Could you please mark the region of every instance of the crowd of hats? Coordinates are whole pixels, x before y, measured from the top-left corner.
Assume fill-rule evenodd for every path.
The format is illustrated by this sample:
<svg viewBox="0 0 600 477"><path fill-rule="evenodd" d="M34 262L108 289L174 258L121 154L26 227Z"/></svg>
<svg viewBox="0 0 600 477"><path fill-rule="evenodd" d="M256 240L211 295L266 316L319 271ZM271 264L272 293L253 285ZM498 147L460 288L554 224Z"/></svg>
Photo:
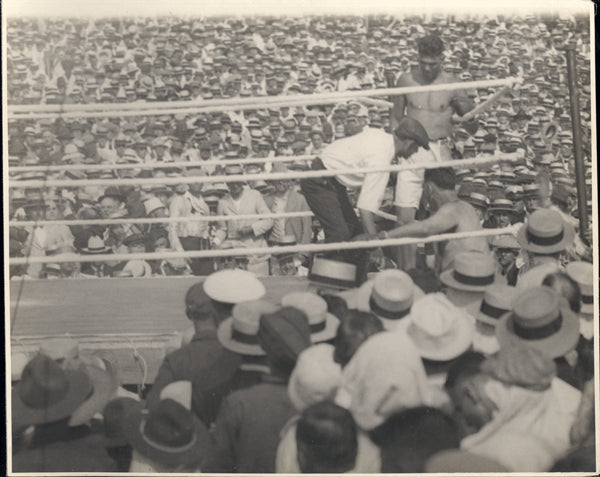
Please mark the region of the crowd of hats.
<svg viewBox="0 0 600 477"><path fill-rule="evenodd" d="M347 468L365 472L398 471L410 465L413 472L437 469L463 471L548 471L554 462L583 442L572 437L572 426L594 420L580 405L584 380L565 385L556 360L579 348L580 318L591 315L592 265L573 261L565 271L579 286L583 306L579 317L559 291L545 285L524 289L506 286L504 277L494 272L493 259L479 252L464 252L456 258L454 268L440 277L447 289L443 292L424 292L407 273L397 270L380 271L358 288L323 279L337 272L325 262L312 284L320 291L291 291L275 302L265 285L249 271L226 270L213 273L189 289L185 299L188 316L220 307L231 310L223 321L216 320L218 345L248 360L244 367L275 376L289 376L285 398L297 412L279 433L279 446L270 466L278 473L306 472L306 463L301 463L298 427L307 414L324 407L345 415L358 442L347 458ZM58 461L49 467L36 460L25 463L22 457L59 439L64 425L73 436L65 445L78 446L81 438L94 450L86 462L112 469L108 456L126 466L120 470L160 472L208 469L218 449L219 417L212 429L192 408L193 366L188 371L190 380L178 378L161 388L158 402L146 403L120 386L119 367L89 350L84 353L73 338L46 338L37 352L27 356L17 349L12 354L12 407L13 451L20 470L64 469ZM458 422L468 409L458 406L456 382L473 372L492 382L484 390L497 408L479 428L472 431ZM481 323L490 329L499 346L493 352L475 351ZM517 460L508 450L515 447L496 435L499 430L534 452ZM403 465L390 456L409 451L421 455ZM329 444L334 453L342 445L339 436ZM342 309L330 306L336 297L346 303ZM398 427L393 423L410 417L414 422ZM432 415L441 419L436 426L427 427ZM405 432L410 445L395 435ZM38 433L48 441L35 444ZM460 294L470 302L465 307ZM553 407L561 400L563 408ZM26 438L33 431L33 442ZM248 417L257 426L255 416Z"/></svg>
<svg viewBox="0 0 600 477"><path fill-rule="evenodd" d="M566 213L576 217L573 147L565 57L560 48L569 42L576 42L586 170L587 208L591 211L591 178L589 60L589 25L581 20L530 16L447 22L445 18L408 17L394 22L384 16L370 19L368 31L361 18L313 18L307 23L296 19L261 19L185 21L180 19L78 22L74 20L43 20L44 30L38 32L39 22L11 19L8 26L8 73L10 102L23 103L36 91L36 102L66 101L81 90L84 100L135 100L236 97L320 92L339 89L385 87L388 74L397 76L417 65L415 40L428 33L438 33L445 42L444 69L467 81L521 75L524 81L475 120L457 125L450 140L454 158L468 158L490 153L519 152L525 156L521 164L497 165L487 170L458 170L460 196L481 210L489 226L497 223L496 216L513 213L512 222L549 199ZM169 161L192 161L316 153L325 144L366 127L389 128L389 110L352 101L336 105L259 109L235 113L218 113L97 120L9 120L9 166L130 163L131 168L10 173L11 180L148 178L173 177L224 173L220 166L171 167ZM28 211L55 203L66 218L95 218L99 199L108 195L122 198L127 208L118 218L154 216L161 203L167 207L174 186L151 186L132 193L130 188L69 187L10 190L11 218L27 218ZM228 192L224 183L204 184L201 195L214 212L219 198ZM481 88L467 91L478 104L497 89ZM263 165L246 165L235 172L251 175L265 170ZM267 194L272 190L266 181L249 181L249 185ZM11 250L18 255L23 244L14 233ZM87 237L76 242L75 253L88 249ZM164 163L164 168L142 169L139 163ZM65 83L67 89L55 96L56 83ZM305 168L307 162L293 162L291 168ZM540 188L540 174L547 178L545 187ZM286 170L277 163L274 172Z"/></svg>

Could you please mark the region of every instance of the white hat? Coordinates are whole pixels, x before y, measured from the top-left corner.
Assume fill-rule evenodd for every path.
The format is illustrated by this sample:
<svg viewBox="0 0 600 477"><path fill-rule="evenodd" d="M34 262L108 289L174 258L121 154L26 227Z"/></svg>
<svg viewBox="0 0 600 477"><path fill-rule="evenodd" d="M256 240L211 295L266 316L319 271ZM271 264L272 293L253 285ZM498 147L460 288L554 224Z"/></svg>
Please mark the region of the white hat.
<svg viewBox="0 0 600 477"><path fill-rule="evenodd" d="M264 286L258 279L255 274L248 271L237 269L231 270L222 270L209 275L204 282L204 290L209 297L216 301L233 304L260 299L266 294L266 290Z"/></svg>
<svg viewBox="0 0 600 477"><path fill-rule="evenodd" d="M490 285L496 282L502 281L502 277L497 275L495 261L492 255L475 251L468 251L455 254L453 269L442 272L440 276L440 280L449 287L460 290L469 291L483 291Z"/></svg>
<svg viewBox="0 0 600 477"><path fill-rule="evenodd" d="M338 261L318 256L313 258L308 277L310 280L323 286L327 286L340 289L354 288L357 284L357 269L356 265L342 261Z"/></svg>
<svg viewBox="0 0 600 477"><path fill-rule="evenodd" d="M568 263L565 269L566 273L578 284L581 294L581 313L588 314L592 314L594 310L593 298L594 298L593 282L594 278L593 267L591 263L580 261Z"/></svg>
<svg viewBox="0 0 600 477"><path fill-rule="evenodd" d="M362 311L370 311L379 317L387 330L395 329L408 323L407 314L408 316L414 301L424 296L423 291L415 285L411 277L403 271L392 269L388 269L377 273L374 279L367 281L358 289L356 301L357 308Z"/></svg>
<svg viewBox="0 0 600 477"><path fill-rule="evenodd" d="M494 326L498 323L500 318L508 312L512 310L512 303L516 295L516 288L503 284L496 284L487 288L481 301L467 306L468 310L477 320L485 323Z"/></svg>
<svg viewBox="0 0 600 477"><path fill-rule="evenodd" d="M309 347L300 353L288 383L288 395L296 410L300 412L312 404L334 397L341 380L342 372L341 366L334 361L334 347L326 343L321 343Z"/></svg>
<svg viewBox="0 0 600 477"><path fill-rule="evenodd" d="M299 309L307 316L309 325L311 332L311 342L317 343L331 339L335 336L339 325L339 319L332 314L328 312L327 302L317 294L309 292L293 292L284 296L281 301L282 306L290 306Z"/></svg>
<svg viewBox="0 0 600 477"><path fill-rule="evenodd" d="M146 215L149 215L154 211L160 208L165 208L164 204L160 201L160 199L153 197L150 198L144 201L144 204Z"/></svg>
<svg viewBox="0 0 600 477"><path fill-rule="evenodd" d="M431 400L431 389L427 382L424 366L416 348L409 338L403 333L384 331L373 335L363 342L342 372L342 381L335 399L337 404L348 409L352 414L358 426L365 430L370 430L381 424L390 416L402 410L428 404Z"/></svg>
<svg viewBox="0 0 600 477"><path fill-rule="evenodd" d="M231 317L222 322L218 329L217 335L220 342L224 347L236 353L249 356L262 356L266 354L260 345L257 336L260 323L260 319L263 314L268 314L276 312L279 307L271 303L264 300L253 300L236 304L233 308Z"/></svg>
<svg viewBox="0 0 600 477"><path fill-rule="evenodd" d="M162 389L160 393L160 400L171 399L179 403L188 410L191 410L192 398L192 385L191 381L185 380L179 380L181 381L176 381L169 384Z"/></svg>
<svg viewBox="0 0 600 477"><path fill-rule="evenodd" d="M421 357L436 361L446 361L455 358L467 350L472 343L474 330L474 321L466 312L453 305L443 293L434 293L427 295L415 303L410 315L411 322L406 331L416 346Z"/></svg>

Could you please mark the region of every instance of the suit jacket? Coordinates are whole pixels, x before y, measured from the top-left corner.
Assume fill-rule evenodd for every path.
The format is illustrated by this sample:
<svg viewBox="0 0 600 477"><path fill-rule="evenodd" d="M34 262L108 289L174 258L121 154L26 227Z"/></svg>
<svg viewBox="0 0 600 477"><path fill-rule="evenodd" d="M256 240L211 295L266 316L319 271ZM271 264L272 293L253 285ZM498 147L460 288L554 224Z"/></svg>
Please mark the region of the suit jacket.
<svg viewBox="0 0 600 477"><path fill-rule="evenodd" d="M107 453L100 434L93 433L85 426L64 429L66 423L62 426L58 425L40 439L34 436L32 444L27 448L18 452L13 456L12 467L13 472L34 472L38 473L59 472L75 472L79 473L90 472L108 473L118 471L117 466Z"/></svg>
<svg viewBox="0 0 600 477"><path fill-rule="evenodd" d="M310 243L312 236L312 217L294 217L285 219L285 233L294 235L297 243ZM290 189L287 196L284 212L310 212L310 209L303 195L294 189ZM271 210L273 210L274 202L274 196L270 195L266 200L267 204Z"/></svg>
<svg viewBox="0 0 600 477"><path fill-rule="evenodd" d="M265 235L273 226L274 220L269 218L259 219L246 219L230 221L218 221L216 229L216 238L222 242L226 239L233 241L239 241L248 247L268 247L266 242ZM262 196L258 191L245 187L243 191L238 209L230 194L219 200L217 211L217 215L236 215L259 214L269 215L271 213ZM244 226L251 226L254 232L253 236L240 238L237 231ZM268 256L251 256L250 263L268 260Z"/></svg>
<svg viewBox="0 0 600 477"><path fill-rule="evenodd" d="M148 409L159 403L161 390L172 382L180 380L188 380L192 382L192 410L208 427L215 420L222 398L232 390L234 377L238 375L238 370L242 362L241 356L226 349L218 341L216 331L206 331L196 333L190 343L171 353L164 358L147 398Z"/></svg>
<svg viewBox="0 0 600 477"><path fill-rule="evenodd" d="M214 435L216 444L215 450L203 468L203 472L275 473L275 461L281 431L296 411L288 397L286 383L271 376L265 376L262 383L247 389L234 392L224 400L216 422Z"/></svg>

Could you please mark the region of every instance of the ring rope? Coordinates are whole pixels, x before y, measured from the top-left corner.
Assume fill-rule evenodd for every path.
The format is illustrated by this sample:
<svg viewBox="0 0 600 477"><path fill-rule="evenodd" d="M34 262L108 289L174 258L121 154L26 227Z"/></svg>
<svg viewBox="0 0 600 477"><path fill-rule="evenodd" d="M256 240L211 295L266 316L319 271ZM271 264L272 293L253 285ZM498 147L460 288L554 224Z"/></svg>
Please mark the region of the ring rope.
<svg viewBox="0 0 600 477"><path fill-rule="evenodd" d="M33 221L21 221L8 224L12 227L43 226L60 225L114 225L137 224L154 224L169 223L192 222L210 222L225 221L248 220L254 220L268 218L272 219L287 218L309 217L315 215L309 211L301 212L287 212L268 214L219 215L211 216L202 216L198 215L182 217L148 218L125 218L103 219L71 220L65 219L61 220Z"/></svg>
<svg viewBox="0 0 600 477"><path fill-rule="evenodd" d="M385 96L479 88L486 88L518 84L522 82L522 78L511 77L497 80L487 80L402 87L314 94L264 97L238 98L196 101L151 103L96 103L92 105L63 105L59 107L44 105L12 107L8 107L8 116L12 119L32 119L53 118L57 113L64 118L147 116L151 115L186 114L214 112L237 111L252 109L263 109L267 107L283 107L289 105L312 105L371 96Z"/></svg>
<svg viewBox="0 0 600 477"><path fill-rule="evenodd" d="M265 164L271 162L293 162L314 159L317 155L312 154L308 155L288 156L276 156L264 158L211 159L204 161L181 161L167 162L137 163L93 164L50 165L46 166L25 166L11 167L9 173L16 172L46 172L59 171L82 170L86 171L101 170L126 169L166 169L176 167L188 167L192 168L196 167L216 165L243 164Z"/></svg>
<svg viewBox="0 0 600 477"><path fill-rule="evenodd" d="M25 258L10 258L10 265L19 265L27 263L55 263L78 262L114 262L134 260L154 260L184 258L211 258L235 256L270 255L297 253L308 253L360 249L429 243L467 238L514 234L521 224L516 224L505 228L491 229L454 233L448 233L425 237L405 238L365 241L327 243L284 246L237 248L197 251L121 254L78 255L70 254L51 256L40 256Z"/></svg>
<svg viewBox="0 0 600 477"><path fill-rule="evenodd" d="M20 188L65 187L121 185L169 185L199 183L230 182L243 182L261 180L278 180L329 177L346 174L367 174L381 172L394 172L425 169L432 169L444 167L467 167L501 161L506 162L515 162L521 160L522 156L517 153L502 153L502 154L481 158L444 161L421 164L409 164L364 168L348 168L336 170L317 170L293 172L228 175L181 177L168 177L137 179L100 179L66 180L46 180L14 181L8 185L13 189Z"/></svg>
<svg viewBox="0 0 600 477"><path fill-rule="evenodd" d="M177 223L186 222L209 222L226 221L249 220L261 219L266 218L271 219L313 217L315 215L310 211L303 211L301 212L286 212L267 214L255 214L202 216L198 215L183 217L147 218L128 218L67 220L69 219L40 221L21 221L9 223L9 227L27 227L61 225L66 225L70 226L79 225L108 225L143 224ZM388 220L397 221L397 216L379 210L372 213Z"/></svg>

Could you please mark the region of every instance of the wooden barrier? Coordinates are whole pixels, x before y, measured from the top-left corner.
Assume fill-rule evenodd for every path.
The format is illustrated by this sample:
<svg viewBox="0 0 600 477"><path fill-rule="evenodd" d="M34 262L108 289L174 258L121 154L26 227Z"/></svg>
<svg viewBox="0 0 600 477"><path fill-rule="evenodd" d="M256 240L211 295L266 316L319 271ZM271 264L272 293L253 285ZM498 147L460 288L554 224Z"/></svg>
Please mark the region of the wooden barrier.
<svg viewBox="0 0 600 477"><path fill-rule="evenodd" d="M168 277L143 279L123 278L29 280L22 282L21 298L17 301L21 285L18 281L10 281L10 317L14 324L10 331L11 341L11 352L35 353L45 338L69 336L78 341L82 354L96 354L114 359L119 366L122 384L135 384L141 381L141 370L133 358L134 346L148 365L147 383L151 383L165 354L165 350L179 333L189 328L191 324L184 312L184 297L189 287L195 283L202 281L204 277ZM292 291L309 289L309 283L306 278L294 277L261 277L267 291L266 299L279 303L282 296Z"/></svg>

